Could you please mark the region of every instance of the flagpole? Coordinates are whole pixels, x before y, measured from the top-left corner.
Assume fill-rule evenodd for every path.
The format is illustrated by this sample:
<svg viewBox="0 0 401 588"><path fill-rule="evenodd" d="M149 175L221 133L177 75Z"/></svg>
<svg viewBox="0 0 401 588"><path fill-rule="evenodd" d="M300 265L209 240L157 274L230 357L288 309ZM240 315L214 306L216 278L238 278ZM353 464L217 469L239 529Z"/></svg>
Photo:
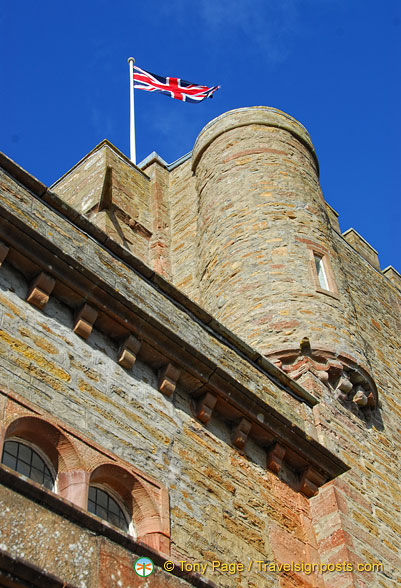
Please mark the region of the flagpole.
<svg viewBox="0 0 401 588"><path fill-rule="evenodd" d="M135 60L132 56L128 60L129 65L130 85L130 158L133 163L136 164L136 157L135 134L135 125L134 102L134 81L133 77L134 73L133 67L134 67Z"/></svg>

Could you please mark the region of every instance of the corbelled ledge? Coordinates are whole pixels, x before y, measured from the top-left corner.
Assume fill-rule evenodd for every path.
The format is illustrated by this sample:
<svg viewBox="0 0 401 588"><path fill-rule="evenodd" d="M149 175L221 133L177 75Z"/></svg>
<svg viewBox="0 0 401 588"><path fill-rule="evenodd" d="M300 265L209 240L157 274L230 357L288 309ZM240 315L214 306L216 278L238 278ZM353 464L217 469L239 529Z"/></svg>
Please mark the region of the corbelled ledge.
<svg viewBox="0 0 401 588"><path fill-rule="evenodd" d="M88 338L93 326L121 344L120 355L115 359L128 370L138 358L159 373L159 391L169 397L178 385L190 396L195 416L206 425L213 415L232 425L232 444L242 450L249 437L267 450L267 468L278 474L283 464L297 474L299 490L309 497L315 494L319 486L349 469L345 463L313 438L314 426L304 416L319 401L270 362L226 329L202 309L64 202L42 184L5 156L0 155L0 164L4 171L0 177L0 262L6 260L23 274L31 285L26 301L42 310L52 295L75 311L74 330L78 336ZM118 273L118 281L110 267Z"/></svg>

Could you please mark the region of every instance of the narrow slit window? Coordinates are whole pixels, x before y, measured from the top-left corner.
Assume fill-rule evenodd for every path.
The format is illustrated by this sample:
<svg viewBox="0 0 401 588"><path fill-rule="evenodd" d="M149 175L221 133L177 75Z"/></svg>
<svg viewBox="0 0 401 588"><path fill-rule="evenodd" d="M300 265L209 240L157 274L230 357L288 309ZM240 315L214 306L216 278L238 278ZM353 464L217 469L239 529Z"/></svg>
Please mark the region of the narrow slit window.
<svg viewBox="0 0 401 588"><path fill-rule="evenodd" d="M323 258L316 254L314 254L314 258L316 270L317 275L320 286L322 289L329 290L329 287L325 269L324 267Z"/></svg>

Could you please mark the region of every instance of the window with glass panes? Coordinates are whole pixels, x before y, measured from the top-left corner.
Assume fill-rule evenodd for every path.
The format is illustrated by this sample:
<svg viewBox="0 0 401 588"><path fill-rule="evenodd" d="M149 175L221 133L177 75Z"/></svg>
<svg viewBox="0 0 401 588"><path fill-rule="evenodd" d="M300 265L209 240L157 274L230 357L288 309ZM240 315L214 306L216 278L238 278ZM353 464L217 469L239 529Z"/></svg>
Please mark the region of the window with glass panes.
<svg viewBox="0 0 401 588"><path fill-rule="evenodd" d="M123 511L116 501L109 493L102 489L95 486L90 486L88 498L88 511L116 526L126 532L129 530L129 524Z"/></svg>
<svg viewBox="0 0 401 588"><path fill-rule="evenodd" d="M321 288L329 291L329 287L325 269L322 256L317 255L315 252L314 257L316 270L319 283Z"/></svg>
<svg viewBox="0 0 401 588"><path fill-rule="evenodd" d="M41 484L48 489L52 490L54 486L54 478L45 462L39 454L28 445L22 442L14 440L5 441L1 463Z"/></svg>

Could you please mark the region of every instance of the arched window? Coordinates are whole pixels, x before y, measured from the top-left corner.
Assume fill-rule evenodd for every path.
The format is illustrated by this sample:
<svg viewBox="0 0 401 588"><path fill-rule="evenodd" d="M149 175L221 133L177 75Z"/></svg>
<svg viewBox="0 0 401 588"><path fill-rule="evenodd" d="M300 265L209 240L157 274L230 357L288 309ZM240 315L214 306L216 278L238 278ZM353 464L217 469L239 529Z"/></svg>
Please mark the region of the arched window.
<svg viewBox="0 0 401 588"><path fill-rule="evenodd" d="M128 518L123 509L118 503L116 498L114 498L109 490L101 487L91 485L89 488L88 501L88 511L105 520L127 533L130 532L130 524Z"/></svg>
<svg viewBox="0 0 401 588"><path fill-rule="evenodd" d="M51 490L55 489L54 488L55 477L52 472L50 466L40 454L36 447L34 448L29 444L18 439L7 440L4 444L1 463L26 476L38 483Z"/></svg>

